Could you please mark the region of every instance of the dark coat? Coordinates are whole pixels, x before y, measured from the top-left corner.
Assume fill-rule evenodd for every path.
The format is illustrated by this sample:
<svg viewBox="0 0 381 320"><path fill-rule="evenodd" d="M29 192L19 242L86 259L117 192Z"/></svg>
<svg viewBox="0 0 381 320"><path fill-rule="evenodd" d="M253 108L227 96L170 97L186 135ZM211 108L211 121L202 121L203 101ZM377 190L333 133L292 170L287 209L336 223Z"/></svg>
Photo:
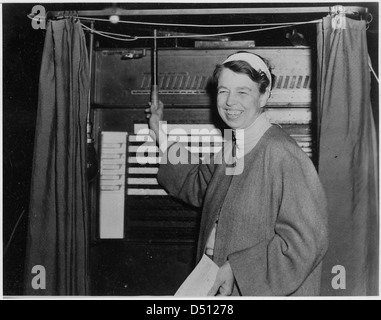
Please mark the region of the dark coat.
<svg viewBox="0 0 381 320"><path fill-rule="evenodd" d="M195 206L203 206L198 248L198 260L202 257L208 237L218 218L218 224L214 254L214 260L220 267L228 260L235 276L237 287L234 293L246 296L255 296L320 295L321 262L328 248L326 199L315 168L307 155L302 151L294 140L280 128L274 126L267 130L256 146L244 158L244 172L239 175L226 175L225 164L169 164L161 165L158 175L158 181L171 195Z"/></svg>

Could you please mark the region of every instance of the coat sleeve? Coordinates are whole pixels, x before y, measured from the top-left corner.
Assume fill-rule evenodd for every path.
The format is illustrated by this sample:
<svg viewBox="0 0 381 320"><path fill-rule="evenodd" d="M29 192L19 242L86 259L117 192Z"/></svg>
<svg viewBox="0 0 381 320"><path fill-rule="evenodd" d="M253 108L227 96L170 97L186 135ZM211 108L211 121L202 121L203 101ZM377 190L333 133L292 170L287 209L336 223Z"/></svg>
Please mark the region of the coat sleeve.
<svg viewBox="0 0 381 320"><path fill-rule="evenodd" d="M193 155L180 143L176 143L171 145L163 156L164 161L161 162L157 178L159 183L170 195L196 207L201 207L206 193L207 188L213 174L215 165L211 164L202 164L197 156Z"/></svg>
<svg viewBox="0 0 381 320"><path fill-rule="evenodd" d="M231 254L228 258L239 288L243 295L260 296L285 296L294 294L320 263L325 255L328 246L327 215L325 195L314 167L312 163L304 153L296 146L290 150L275 155L279 160L273 179L272 187L274 191L273 201L277 201L279 210L277 215L274 219L272 236L253 247ZM315 285L320 286L319 279Z"/></svg>

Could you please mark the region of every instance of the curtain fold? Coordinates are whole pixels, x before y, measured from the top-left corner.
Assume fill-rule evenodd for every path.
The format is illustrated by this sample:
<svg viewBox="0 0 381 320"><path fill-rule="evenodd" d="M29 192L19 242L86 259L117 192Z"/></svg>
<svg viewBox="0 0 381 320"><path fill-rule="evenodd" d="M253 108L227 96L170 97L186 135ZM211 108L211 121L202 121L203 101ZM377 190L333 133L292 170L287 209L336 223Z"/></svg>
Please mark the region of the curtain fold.
<svg viewBox="0 0 381 320"><path fill-rule="evenodd" d="M318 27L318 99L320 127L319 174L328 198L330 247L323 263L322 296L353 296L378 295L378 229L379 225L377 148L375 124L372 113L370 98L370 74L369 70L365 21L357 21L343 17L340 24L336 27L338 18L326 17ZM335 270L334 266L342 266Z"/></svg>
<svg viewBox="0 0 381 320"><path fill-rule="evenodd" d="M29 225L27 247L25 295L88 295L87 275L88 263L88 220L86 166L86 123L90 77L89 72L89 64L84 33L79 23L71 19L56 21L50 21L47 26L39 84L39 101L37 117L29 214ZM32 272L34 266L43 266L46 278L41 280L44 274ZM46 289L41 288L45 280Z"/></svg>

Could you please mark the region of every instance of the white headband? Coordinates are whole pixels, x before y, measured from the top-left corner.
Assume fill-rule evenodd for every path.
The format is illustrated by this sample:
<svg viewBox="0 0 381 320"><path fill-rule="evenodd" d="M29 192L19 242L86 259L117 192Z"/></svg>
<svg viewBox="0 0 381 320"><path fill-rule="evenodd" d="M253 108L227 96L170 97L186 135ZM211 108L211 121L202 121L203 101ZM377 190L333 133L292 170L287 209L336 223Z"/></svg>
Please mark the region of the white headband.
<svg viewBox="0 0 381 320"><path fill-rule="evenodd" d="M272 85L272 81L271 74L268 67L267 66L263 60L258 56L254 54L250 53L246 53L242 52L243 53L237 53L230 56L223 62L223 64L234 61L244 61L246 62L259 73L264 72L269 80L270 81L269 85L269 89L271 92Z"/></svg>

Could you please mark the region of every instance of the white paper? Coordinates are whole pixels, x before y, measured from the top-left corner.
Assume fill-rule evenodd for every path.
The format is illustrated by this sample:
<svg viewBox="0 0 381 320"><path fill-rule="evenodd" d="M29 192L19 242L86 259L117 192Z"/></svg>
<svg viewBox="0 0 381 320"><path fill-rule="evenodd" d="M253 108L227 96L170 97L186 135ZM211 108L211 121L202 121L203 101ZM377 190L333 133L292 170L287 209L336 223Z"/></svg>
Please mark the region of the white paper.
<svg viewBox="0 0 381 320"><path fill-rule="evenodd" d="M200 262L180 287L174 296L181 297L202 297L206 296L214 284L219 268L208 256L204 255Z"/></svg>
<svg viewBox="0 0 381 320"><path fill-rule="evenodd" d="M101 148L100 180L99 213L99 234L101 239L124 239L124 234L125 199L125 173L126 169L125 165L126 153L127 132L114 132L102 131Z"/></svg>

